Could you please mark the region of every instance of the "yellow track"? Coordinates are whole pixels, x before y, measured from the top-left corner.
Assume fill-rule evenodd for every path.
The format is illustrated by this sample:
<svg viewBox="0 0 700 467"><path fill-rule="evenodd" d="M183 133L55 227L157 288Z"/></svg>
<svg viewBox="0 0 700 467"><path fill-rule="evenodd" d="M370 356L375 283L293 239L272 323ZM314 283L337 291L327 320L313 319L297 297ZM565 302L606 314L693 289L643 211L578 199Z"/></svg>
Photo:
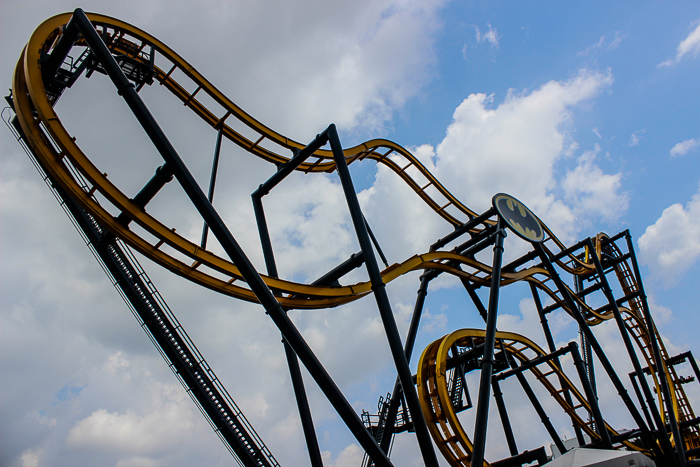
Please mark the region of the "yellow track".
<svg viewBox="0 0 700 467"><path fill-rule="evenodd" d="M435 341L425 349L419 361L417 379L419 396L431 433L442 453L452 466L470 466L472 447L470 439L462 426L452 405L448 387L450 375L446 369L448 353L454 344L461 351L469 350L484 342L485 331L476 329L463 329L447 335ZM589 403L562 371L551 360L541 365L546 367L548 371L542 371L538 366L534 366L529 370L577 425L594 440L600 438L588 421L592 413ZM519 334L504 332L496 332L496 349L503 349L522 364L547 354L533 342ZM567 403L563 395L563 390L568 390L571 395L573 406ZM606 424L607 428L613 436L619 433ZM632 444L624 442L629 448L639 449Z"/></svg>
<svg viewBox="0 0 700 467"><path fill-rule="evenodd" d="M232 262L199 246L133 203L83 152L56 113L43 85L40 62L41 52L50 53L71 15L66 13L48 19L36 29L22 53L13 78L13 94L16 113L31 150L54 179L88 212L103 226L148 258L182 277L221 293L252 302L258 301ZM191 65L158 39L123 21L97 14L87 14L100 34L111 36L113 51L141 61L147 60L144 50L148 44L155 50L157 60L154 79L215 130L222 129L225 137L252 155L273 163L284 163L290 159L282 154L305 146L276 132L254 119L226 97ZM445 222L456 227L477 215L458 200L406 149L388 140L376 139L344 150L347 163L369 159L387 167L402 179ZM282 305L289 309L328 308L352 301L371 293L369 282L333 287L317 286L263 276L267 285L276 292ZM421 269L437 269L485 286L490 286L490 265L449 251L437 251L413 256L382 271L383 281L387 283L408 272ZM552 287L545 270L535 265L514 273L502 273L502 285L524 280L533 283L566 310L561 292ZM653 362L638 301L634 301L628 311L627 325L640 347L648 364ZM308 173L330 173L336 169L330 150L318 150L296 170ZM694 417L673 368L668 374L681 420ZM588 275L595 271L593 265L568 255L557 263L566 273ZM546 237L543 245L548 253L556 254L566 247L544 226ZM581 302L587 321L594 325L611 318L611 312L600 314ZM636 289L636 284L625 262L618 276L625 292ZM541 352L530 341L502 336L519 359L516 343ZM113 212L124 213L137 228L128 228L116 221ZM697 429L686 442L691 448L698 445ZM461 429L457 429L464 443L463 452L468 452L469 442ZM474 228L475 233L494 222L488 220ZM200 97L205 95L215 103L208 106ZM108 206L104 206L95 199L98 193ZM440 441L443 452L451 442ZM424 391L424 405L431 400Z"/></svg>

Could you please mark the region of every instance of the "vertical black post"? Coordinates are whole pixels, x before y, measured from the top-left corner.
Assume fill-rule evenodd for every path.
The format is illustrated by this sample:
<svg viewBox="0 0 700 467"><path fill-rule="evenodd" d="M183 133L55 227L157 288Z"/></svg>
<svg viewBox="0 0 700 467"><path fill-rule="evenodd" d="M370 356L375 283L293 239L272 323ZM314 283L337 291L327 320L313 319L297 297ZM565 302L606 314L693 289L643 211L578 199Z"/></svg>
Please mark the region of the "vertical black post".
<svg viewBox="0 0 700 467"><path fill-rule="evenodd" d="M642 436L647 446L653 446L655 443L647 426L644 420L629 396L626 389L622 383L607 357L604 351L596 339L569 293L567 288L557 273L542 246L537 243L533 243L533 246L537 252L550 277L560 291L563 299L570 313L574 318L582 331L585 334L598 358L628 410L642 432Z"/></svg>
<svg viewBox="0 0 700 467"><path fill-rule="evenodd" d="M282 335L282 341L287 361L295 397L312 467L322 467L323 463L303 379L297 356L288 341ZM262 198L273 187L278 183L306 158L298 153L289 162L270 179L259 187L252 195L252 201L256 220L260 236L267 272L270 277L278 278L279 276L274 257L269 231L265 217Z"/></svg>
<svg viewBox="0 0 700 467"><path fill-rule="evenodd" d="M583 362L579 353L577 344L571 341L568 346L570 350L573 360L590 406L596 430L601 438L603 448L608 449L612 449L612 443L606 426L599 407L597 398L587 377Z"/></svg>
<svg viewBox="0 0 700 467"><path fill-rule="evenodd" d="M649 426L654 426L654 423L649 412L638 384L636 380L637 380L638 376L635 371L628 374L629 375L632 385L641 407L646 419Z"/></svg>
<svg viewBox="0 0 700 467"><path fill-rule="evenodd" d="M278 277L278 273L272 247L271 240L265 217L261 196L252 195L252 200L256 221L258 228L261 241L262 250L267 272L272 277Z"/></svg>
<svg viewBox="0 0 700 467"><path fill-rule="evenodd" d="M532 282L530 286L534 301L538 312L550 353L556 351L556 347L554 341L539 295L537 288ZM572 425L580 447L586 444L581 428L576 424L574 418L572 417ZM565 400L570 406L573 406L571 396L569 390L564 390L563 393ZM557 356L554 360L554 363L561 371L562 367L559 359ZM559 376L560 383L563 390L564 388L564 379Z"/></svg>
<svg viewBox="0 0 700 467"><path fill-rule="evenodd" d="M488 419L488 412L490 397L490 389L493 372L493 366L496 328L503 248L505 233L499 216L497 231L493 234L496 236L493 252L493 261L487 319L485 333L485 344L481 370L479 390L476 409L476 417L474 433L472 465L481 467L483 463Z"/></svg>
<svg viewBox="0 0 700 467"><path fill-rule="evenodd" d="M134 88L133 84L128 80L85 14L82 9L76 9L73 16L88 45L100 63L158 151L171 168L176 178L231 260L238 268L244 278L270 317L294 350L335 409L357 440L377 465L388 467L392 464L365 427L359 417L296 328L212 205Z"/></svg>
<svg viewBox="0 0 700 467"><path fill-rule="evenodd" d="M595 378L594 363L592 359L590 344L583 333L579 330L581 338L581 355L586 373L588 379L594 394L597 396L597 392ZM579 296L583 289L583 285L581 276L576 275L574 278L575 291ZM585 297L580 297L581 300L585 302ZM579 308L582 313L583 311L581 305Z"/></svg>
<svg viewBox="0 0 700 467"><path fill-rule="evenodd" d="M220 155L223 131L223 123L218 131L215 145L215 149L210 178L208 197L209 203L213 204L213 200ZM208 234L208 226L205 220L201 240L201 248L206 249L207 238Z"/></svg>
<svg viewBox="0 0 700 467"><path fill-rule="evenodd" d="M681 437L680 432L676 418L665 369L665 363L661 356L657 340L656 329L649 309L646 295L644 289L631 237L628 229L625 236L632 263L636 281L642 303L644 318L646 322L649 339L651 345L657 373L670 424L675 442L678 455L679 466L684 467L686 463L683 438ZM644 390L646 381L643 377L643 373L635 368L639 377L640 384ZM660 435L666 435L666 430L664 424L657 422ZM652 414L656 415L657 411L653 401L649 403ZM667 440L666 436L662 437Z"/></svg>
<svg viewBox="0 0 700 467"><path fill-rule="evenodd" d="M304 383L297 356L287 340L283 336L282 341L287 361L295 397L312 467L321 467L323 463L310 409ZM255 192L252 197L254 211L260 234L262 247L268 275L277 278L278 272L274 258L270 237L265 219L261 196L256 196L259 192Z"/></svg>
<svg viewBox="0 0 700 467"><path fill-rule="evenodd" d="M517 447L511 425L508 417L503 395L497 380L493 379L492 382L493 392L500 418L503 426L504 432L511 456L515 456L519 453Z"/></svg>
<svg viewBox="0 0 700 467"><path fill-rule="evenodd" d="M432 271L427 271L420 276L420 285L418 291L411 322L409 328L404 347L404 351L407 362L410 362L424 304L429 282L438 275ZM398 410L403 393L400 381L397 377L392 395L383 433L380 442L380 446L384 452L388 452L394 432Z"/></svg>
<svg viewBox="0 0 700 467"><path fill-rule="evenodd" d="M599 276L599 279L603 285L602 289L608 301L617 324L622 338L636 373L642 375L642 369L636 354L635 348L631 341L629 334L611 290L604 270L597 254L592 254L591 256ZM685 467L685 457L683 451L682 441L673 409L673 405L670 399L670 393L664 393L664 387L669 388L662 383L662 392L667 403L668 416L674 438L682 442L676 444L680 465ZM648 402L653 404L653 397L647 380L640 378L639 382L642 390L646 397ZM591 251L595 251L590 237L588 240L588 247ZM654 342L656 337L655 333L649 335L650 341ZM657 427L663 427L659 416L657 423ZM660 435L665 434L665 427L658 431Z"/></svg>
<svg viewBox="0 0 700 467"><path fill-rule="evenodd" d="M283 338L283 344L290 372L291 379L303 430L309 456L312 467L323 467L322 458L306 393L303 379L297 356L289 343Z"/></svg>
<svg viewBox="0 0 700 467"><path fill-rule="evenodd" d="M432 442L420 405L416 389L412 380L412 375L404 351L401 340L385 287L366 227L357 196L337 132L335 125L331 124L327 129L329 141L359 243L364 255L365 263L379 311L385 330L390 348L416 432L416 436L426 465L437 465L437 459Z"/></svg>
<svg viewBox="0 0 700 467"><path fill-rule="evenodd" d="M534 301L540 318L540 322L542 326L548 346L550 352L556 351L556 348L546 315L544 312L540 297L538 291L536 287L533 283L529 283Z"/></svg>
<svg viewBox="0 0 700 467"><path fill-rule="evenodd" d="M597 399L597 392L595 384L594 369L594 363L591 357L591 348L584 334L579 330L581 341L581 346L583 355L582 359L586 376L589 383L592 389L594 397ZM574 280L575 292L578 296L583 289L582 278L575 274L573 278ZM580 428L575 426L576 433L580 446L586 443ZM589 420L595 427L596 422L592 419ZM583 312L581 304L578 311ZM580 297L581 301L585 299ZM570 394L566 391L567 396ZM567 401L571 401L569 397Z"/></svg>

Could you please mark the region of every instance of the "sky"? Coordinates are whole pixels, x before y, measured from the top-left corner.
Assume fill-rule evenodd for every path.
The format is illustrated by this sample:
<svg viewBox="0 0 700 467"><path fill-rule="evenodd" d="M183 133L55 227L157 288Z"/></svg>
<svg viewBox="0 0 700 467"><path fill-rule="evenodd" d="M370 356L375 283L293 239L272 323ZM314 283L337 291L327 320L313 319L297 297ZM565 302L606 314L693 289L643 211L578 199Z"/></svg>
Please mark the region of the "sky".
<svg viewBox="0 0 700 467"><path fill-rule="evenodd" d="M504 191L520 199L568 245L599 232L631 230L654 317L671 355L690 350L700 356L697 340L700 258L700 5L696 2L489 2L360 0L351 2L208 1L86 2L6 0L0 4L0 77L9 89L15 63L32 32L45 18L79 7L119 18L151 33L174 49L243 109L275 130L304 143L334 122L346 147L377 137L391 139L412 151L451 192L477 213L489 208L493 194ZM232 465L232 459L148 340L9 131L0 133L0 466L21 467L87 465L117 467ZM144 259L142 264L194 342L282 465L308 465L279 333L260 306L223 297L176 277ZM298 281L311 281L359 249L336 176L294 174L264 200L281 275ZM392 389L395 375L375 302L370 297L332 310L290 312L290 316L356 410L375 412L378 398ZM160 161L105 77L96 75L68 90L56 107L65 125L120 186L138 190ZM388 171L365 162L351 168L363 210L391 264L426 251L431 243L451 230ZM244 155L225 143L215 204L256 266L264 267L249 196L273 171L272 166ZM202 185L206 186L215 137L156 84L141 93ZM456 280L440 277L431 286L411 368L426 345L451 331L484 325ZM363 453L308 375L306 381L325 466L359 466ZM527 335L544 347L545 343L527 287L516 285L503 289L498 327ZM200 236L201 222L175 187L170 185L151 208L191 238ZM521 450L549 443L543 429L516 393L508 400ZM419 273L411 273L387 287L402 335L410 319ZM593 329L621 376L632 371L615 328L606 324ZM602 378L599 390L604 413L621 428L630 423L610 385ZM392 457L397 465L419 465L415 437L397 436ZM550 318L558 347L579 336L571 318L555 311ZM507 456L507 448L492 417L485 456L493 461ZM510 236L504 254L514 257L525 248ZM698 408L700 388L696 382L686 386L691 402ZM561 415L552 414L564 434L572 435ZM347 280L363 280L361 269Z"/></svg>

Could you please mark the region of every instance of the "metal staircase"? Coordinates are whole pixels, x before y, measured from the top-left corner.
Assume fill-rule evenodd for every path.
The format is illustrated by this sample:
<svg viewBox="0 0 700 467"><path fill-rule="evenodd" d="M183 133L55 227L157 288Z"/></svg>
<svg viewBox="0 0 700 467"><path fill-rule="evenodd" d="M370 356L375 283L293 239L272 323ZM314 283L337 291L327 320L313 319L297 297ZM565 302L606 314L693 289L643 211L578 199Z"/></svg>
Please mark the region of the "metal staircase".
<svg viewBox="0 0 700 467"><path fill-rule="evenodd" d="M149 337L230 452L242 467L279 467L279 464L209 366L153 284L127 245L104 229L54 182L30 151L19 128L7 117L6 122L59 202L67 213L96 258L126 302Z"/></svg>

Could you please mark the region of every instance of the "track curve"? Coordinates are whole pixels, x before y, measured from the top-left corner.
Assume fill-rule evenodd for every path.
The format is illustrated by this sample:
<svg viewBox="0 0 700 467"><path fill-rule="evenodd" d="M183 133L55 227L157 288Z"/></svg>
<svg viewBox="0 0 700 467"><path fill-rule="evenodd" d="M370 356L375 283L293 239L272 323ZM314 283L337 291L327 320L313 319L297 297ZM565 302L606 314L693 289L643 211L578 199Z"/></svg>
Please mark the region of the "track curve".
<svg viewBox="0 0 700 467"><path fill-rule="evenodd" d="M104 227L152 261L193 282L226 295L253 302L258 300L232 262L200 246L150 214L114 184L80 147L55 111L56 97L47 92L42 74L42 58L55 48L71 15L67 13L49 18L35 30L21 56L15 71L12 90L17 117L33 153L56 181ZM153 66L153 78L214 130L222 130L222 135L252 155L274 164L281 164L290 160L281 152L302 150L304 145L274 131L247 114L178 54L152 35L123 21L103 15L89 13L88 17L102 37L109 42L111 51L138 64L154 63L153 54L159 59ZM348 164L367 159L388 168L405 182L435 213L438 218L456 228L479 216L454 196L408 150L389 140L375 139L343 151ZM344 286L321 286L264 276L263 281L277 294L280 304L287 309L309 309L335 307L372 293L369 281ZM480 286L488 287L491 280L491 266L454 250L431 251L413 256L382 271L382 280L387 283L411 271L432 270L447 273ZM568 311L563 295L573 296L590 326L612 319L612 311L596 311L570 290L557 290L542 264L524 258L522 269L503 270L501 286L526 281L545 293L553 303ZM458 343L467 337L478 338L483 331L469 330L454 333L427 348L419 366L419 388L424 409L432 418L438 406L435 391L444 392L439 369L445 342ZM469 457L470 442L463 429L454 422L456 416L431 431L443 453L461 462ZM625 323L649 366L656 364L649 348L652 338L662 344L659 334L649 335L641 311L639 298L631 300L630 308L623 308ZM525 337L501 332L498 338L514 357L526 362L528 351L541 356L544 352ZM330 150L319 149L295 170L307 173L329 173L337 170ZM667 366L676 414L681 420L693 419L694 415L677 374ZM596 271L590 260L565 253L555 261L569 275L588 276ZM634 294L639 288L625 260L614 266L620 285L626 295ZM552 257L567 249L545 225L544 249ZM469 233L475 236L493 226L494 220L486 218L473 226ZM685 441L690 447L698 447L700 436L694 429ZM244 126L252 138L235 129L231 121ZM596 242L599 258L605 236L600 235ZM208 105L197 97L207 95L217 106ZM99 193L109 206L103 206L95 197ZM128 226L132 222L137 225L146 235ZM618 257L622 254L613 249L606 253ZM664 360L669 357L662 343ZM118 211L128 222L115 216ZM79 40L75 47L86 47ZM449 404L439 410L451 410Z"/></svg>

